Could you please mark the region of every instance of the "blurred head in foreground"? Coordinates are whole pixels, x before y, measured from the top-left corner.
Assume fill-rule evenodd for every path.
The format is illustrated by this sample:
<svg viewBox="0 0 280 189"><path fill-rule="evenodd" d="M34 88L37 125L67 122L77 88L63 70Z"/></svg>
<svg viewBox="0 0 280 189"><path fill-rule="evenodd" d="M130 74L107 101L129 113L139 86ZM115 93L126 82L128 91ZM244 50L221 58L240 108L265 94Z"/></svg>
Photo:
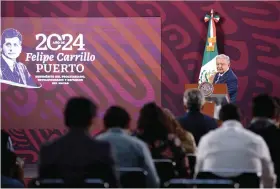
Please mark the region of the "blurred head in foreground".
<svg viewBox="0 0 280 189"><path fill-rule="evenodd" d="M64 121L66 126L71 129L80 129L84 130L89 131L92 125L94 124L97 113L97 107L91 100L84 97L74 97L70 99L69 99L66 105L64 112Z"/></svg>
<svg viewBox="0 0 280 189"><path fill-rule="evenodd" d="M235 120L240 122L241 118L240 110L239 109L236 105L232 104L227 104L223 106L222 107L219 113L219 119L222 121Z"/></svg>

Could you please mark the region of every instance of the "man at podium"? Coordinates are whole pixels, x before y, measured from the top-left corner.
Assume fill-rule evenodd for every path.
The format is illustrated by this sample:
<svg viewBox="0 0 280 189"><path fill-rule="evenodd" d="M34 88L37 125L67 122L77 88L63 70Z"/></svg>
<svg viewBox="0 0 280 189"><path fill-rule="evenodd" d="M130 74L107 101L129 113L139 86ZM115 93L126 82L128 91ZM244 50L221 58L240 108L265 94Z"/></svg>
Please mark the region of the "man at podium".
<svg viewBox="0 0 280 189"><path fill-rule="evenodd" d="M238 86L238 82L237 77L234 73L232 69L230 67L230 58L227 56L223 54L221 54L216 57L217 74L214 76L213 84L220 84L224 83L227 84L228 92L230 99L230 103L234 103L236 102Z"/></svg>

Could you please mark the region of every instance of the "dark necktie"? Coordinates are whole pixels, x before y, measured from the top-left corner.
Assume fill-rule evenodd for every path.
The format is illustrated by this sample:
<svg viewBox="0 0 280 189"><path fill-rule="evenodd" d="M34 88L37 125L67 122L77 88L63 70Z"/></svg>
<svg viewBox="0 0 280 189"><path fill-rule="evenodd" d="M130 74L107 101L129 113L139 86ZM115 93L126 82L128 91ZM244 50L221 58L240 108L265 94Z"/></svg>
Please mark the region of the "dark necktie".
<svg viewBox="0 0 280 189"><path fill-rule="evenodd" d="M218 82L220 78L221 76L222 78L222 74L219 73L218 77L215 83L219 83Z"/></svg>

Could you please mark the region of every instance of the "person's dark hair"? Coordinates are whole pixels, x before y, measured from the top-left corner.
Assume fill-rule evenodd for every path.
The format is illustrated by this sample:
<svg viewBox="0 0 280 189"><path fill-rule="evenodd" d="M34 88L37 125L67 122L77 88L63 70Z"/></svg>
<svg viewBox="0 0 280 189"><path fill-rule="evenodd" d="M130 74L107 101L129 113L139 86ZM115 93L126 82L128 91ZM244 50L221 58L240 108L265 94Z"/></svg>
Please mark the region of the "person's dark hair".
<svg viewBox="0 0 280 189"><path fill-rule="evenodd" d="M123 108L119 106L111 106L106 112L103 119L104 123L104 125L107 129L110 128L115 127L119 127L125 129L127 129L129 125L130 120L131 120L130 116L127 111Z"/></svg>
<svg viewBox="0 0 280 189"><path fill-rule="evenodd" d="M139 118L137 123L137 127L141 134L141 138L145 141L149 143L151 143L157 140L166 140L168 137L168 133L167 120L165 115L162 109L153 102L144 105L140 111L140 113Z"/></svg>
<svg viewBox="0 0 280 189"><path fill-rule="evenodd" d="M1 42L1 47L2 47L6 40L6 38L11 38L18 37L21 42L22 42L22 37L21 33L17 30L12 28L7 28L9 29L5 29L2 33Z"/></svg>
<svg viewBox="0 0 280 189"><path fill-rule="evenodd" d="M253 113L253 117L258 117L269 118L273 119L276 113L276 105L274 100L273 97L270 96L266 94L261 94L253 98L252 109Z"/></svg>
<svg viewBox="0 0 280 189"><path fill-rule="evenodd" d="M64 112L65 125L70 128L87 128L91 125L92 121L93 118L96 117L97 111L97 106L90 100L84 97L72 97L67 103Z"/></svg>
<svg viewBox="0 0 280 189"><path fill-rule="evenodd" d="M221 121L234 120L240 121L241 119L241 114L239 109L236 105L232 104L225 104L225 106L224 104L220 110L219 114L219 118Z"/></svg>
<svg viewBox="0 0 280 189"><path fill-rule="evenodd" d="M200 90L196 89L190 89L185 91L183 99L184 105L189 111L200 111L205 102L205 98Z"/></svg>

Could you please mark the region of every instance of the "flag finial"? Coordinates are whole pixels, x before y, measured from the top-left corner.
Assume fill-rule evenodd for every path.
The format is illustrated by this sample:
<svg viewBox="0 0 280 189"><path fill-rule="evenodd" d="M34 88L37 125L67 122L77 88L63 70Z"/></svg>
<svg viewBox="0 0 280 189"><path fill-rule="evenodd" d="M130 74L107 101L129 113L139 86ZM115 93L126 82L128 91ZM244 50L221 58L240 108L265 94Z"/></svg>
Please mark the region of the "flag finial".
<svg viewBox="0 0 280 189"><path fill-rule="evenodd" d="M212 8L211 10L210 14L211 12L211 16L212 18L214 14L214 10Z"/></svg>

